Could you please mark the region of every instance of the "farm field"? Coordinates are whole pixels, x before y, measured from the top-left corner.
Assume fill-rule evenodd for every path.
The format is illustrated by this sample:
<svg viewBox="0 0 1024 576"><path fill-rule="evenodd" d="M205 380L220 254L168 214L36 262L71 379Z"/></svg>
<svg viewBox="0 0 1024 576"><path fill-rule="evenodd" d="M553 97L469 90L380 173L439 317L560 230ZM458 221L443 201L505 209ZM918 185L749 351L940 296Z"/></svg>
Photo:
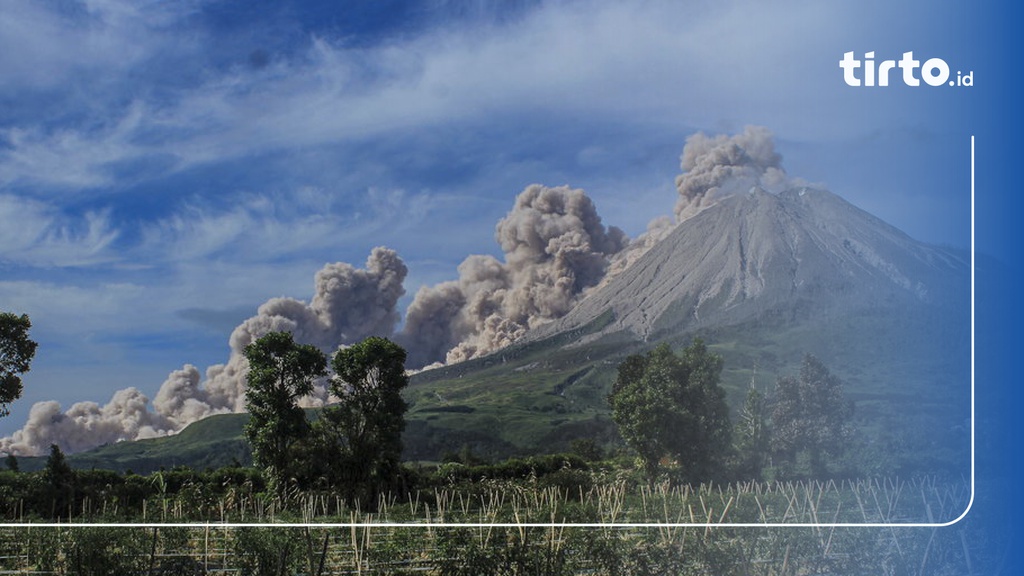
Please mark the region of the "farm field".
<svg viewBox="0 0 1024 576"><path fill-rule="evenodd" d="M18 511L5 501L7 522L0 532L0 570L48 574L566 574L986 574L997 569L1008 536L990 533L968 521L949 527L856 527L860 524L935 524L953 521L966 507L971 495L969 484L933 479L766 483L688 486L638 483L623 475L566 469L521 480L460 480L457 465L445 484L425 486L405 498L382 497L373 513L355 511L325 494L293 494L287 501L233 490L215 497L194 484L173 494L152 495L126 513L127 502L80 501L83 513L60 520L67 525L41 524L39 519L11 517Z"/></svg>

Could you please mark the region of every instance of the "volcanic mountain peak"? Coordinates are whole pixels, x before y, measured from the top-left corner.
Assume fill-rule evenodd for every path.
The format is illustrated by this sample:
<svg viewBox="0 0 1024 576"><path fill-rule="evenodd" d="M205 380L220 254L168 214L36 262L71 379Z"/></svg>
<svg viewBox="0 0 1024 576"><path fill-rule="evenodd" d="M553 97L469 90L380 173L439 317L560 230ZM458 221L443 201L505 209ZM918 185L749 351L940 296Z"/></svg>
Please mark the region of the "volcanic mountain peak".
<svg viewBox="0 0 1024 576"><path fill-rule="evenodd" d="M804 187L773 194L755 186L749 192L729 196L686 220L627 269L591 293L568 315L531 333L529 339L541 339L552 334L583 326L610 310L616 319L601 332L606 333L627 330L646 340L655 333L670 330L676 332L704 326L740 323L767 314L803 314L817 310L849 311L881 304L943 302L964 292L967 261L956 253L920 243L826 190Z"/></svg>

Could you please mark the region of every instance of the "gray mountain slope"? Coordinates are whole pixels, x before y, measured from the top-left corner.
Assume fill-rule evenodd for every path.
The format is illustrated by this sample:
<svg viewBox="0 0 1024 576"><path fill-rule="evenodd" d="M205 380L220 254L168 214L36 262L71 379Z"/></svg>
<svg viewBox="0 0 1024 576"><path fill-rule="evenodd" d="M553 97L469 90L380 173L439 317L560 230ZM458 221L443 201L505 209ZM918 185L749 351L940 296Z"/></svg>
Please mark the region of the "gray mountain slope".
<svg viewBox="0 0 1024 576"><path fill-rule="evenodd" d="M807 188L795 189L776 195L757 188L728 198L684 222L624 272L591 293L565 317L528 334L528 340L539 340L585 325L611 309L615 319L596 336L625 330L646 341L668 333L688 332L705 327L740 323L761 316L806 316L812 314L846 314L863 308L933 306L943 307L966 302L968 271L967 255L919 243L893 227L827 191Z"/></svg>

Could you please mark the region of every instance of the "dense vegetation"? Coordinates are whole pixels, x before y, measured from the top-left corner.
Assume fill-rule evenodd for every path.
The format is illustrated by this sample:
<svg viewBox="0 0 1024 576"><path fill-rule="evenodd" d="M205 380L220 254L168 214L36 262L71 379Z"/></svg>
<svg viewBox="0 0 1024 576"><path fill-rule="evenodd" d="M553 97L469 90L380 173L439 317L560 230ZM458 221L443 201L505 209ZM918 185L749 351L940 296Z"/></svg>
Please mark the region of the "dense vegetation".
<svg viewBox="0 0 1024 576"><path fill-rule="evenodd" d="M822 526L750 528L735 524L781 524L946 521L962 512L970 495L969 485L931 480L897 481L735 483L730 485L678 485L666 480L649 484L640 469L626 469L609 462L588 462L577 455L557 455L485 465L469 465L453 461L430 470L406 469L409 490L404 497L383 496L375 513L361 512L328 493L298 492L282 500L266 490L261 475L249 467L199 473L181 468L145 476L73 471L67 520L88 523L118 521L157 523L147 528L69 527L0 529L0 569L66 574L153 573L161 574L208 574L230 569L242 574L323 574L343 572L399 574L765 574L981 574L996 568L1009 537L968 523L942 530L879 530ZM46 473L1 473L4 487L20 487L37 500L13 500L13 490L4 493L5 517L33 523L50 512L40 509L53 496ZM225 527L224 523L283 524L279 528ZM650 527L612 527L608 523L660 523ZM192 527L165 526L175 522L201 523ZM450 523L471 523L474 527L453 527ZM294 526L309 522L334 526Z"/></svg>
<svg viewBox="0 0 1024 576"><path fill-rule="evenodd" d="M833 523L944 522L959 515L971 494L963 482L934 477L899 480L872 479L872 450L850 426L855 404L844 395L842 384L815 356L806 356L797 375L781 375L765 393L752 380L743 404L731 419L721 380L724 360L697 339L677 353L665 344L623 360L607 400L622 438L610 440L582 434L571 442L571 452L492 460L466 443L434 462L400 462L406 409L403 349L383 338L371 338L333 355L329 386L338 403L312 412L296 404L326 372L327 360L317 349L296 344L288 333L272 333L248 347L250 419L243 429L257 466L233 465L202 470L181 466L145 474L73 468L56 445L39 471L20 471L19 459L10 456L0 477L0 516L12 523L149 523L149 528L41 528L0 531L0 568L56 574L152 573L203 574L229 569L245 574L326 574L340 571L443 574L955 574L997 564L961 533L830 528ZM827 524L810 528L747 528L763 524ZM1002 537L971 528L970 536L988 544ZM448 415L458 418L472 408L449 404ZM280 524L281 528L227 527L237 523ZM644 528L608 524L654 524Z"/></svg>
<svg viewBox="0 0 1024 576"><path fill-rule="evenodd" d="M594 461L608 455L618 470L640 469L649 483L663 478L675 483L730 482L762 480L800 480L868 477L876 474L878 448L870 445L850 427L854 404L844 394L841 381L811 354L805 357L798 375L780 375L774 387L763 394L753 381L733 427L720 383L724 361L698 339L677 354L664 343L647 353L629 356L620 364L608 400L622 439L609 439L583 434L571 442L574 452ZM326 374L326 360L318 349L296 344L288 333L270 333L246 348L250 363L248 402L253 415L245 424L245 436L251 447L261 484L280 500L289 492L302 491L341 494L349 507L358 501L370 511L382 493L408 492L410 468L399 466L407 404L400 394L409 381L403 371L404 350L384 338L372 338L338 352L332 361L331 392L339 402L315 412L298 408L297 399L311 390L313 380ZM442 460L470 467L491 460L463 442L459 450L448 450ZM210 433L187 430L168 440L209 440ZM240 469L248 454L236 452L228 469ZM62 511L66 505L28 506L45 519L47 507ZM32 489L17 496L31 502L42 492ZM463 415L462 406L447 406L454 417ZM107 473L82 471L84 488L90 485L87 475ZM117 477L124 479L141 478L129 472ZM497 466L511 466L523 460L513 459ZM20 466L12 456L7 467ZM39 469L31 463L25 469Z"/></svg>
<svg viewBox="0 0 1024 576"><path fill-rule="evenodd" d="M1007 536L966 529L964 538L959 530L890 530L842 528L676 528L672 529L549 527L502 527L459 528L422 525L401 527L381 526L266 528L227 528L215 526L136 528L64 528L24 530L0 528L0 568L46 574L134 574L195 575L203 574L282 575L371 574L452 576L507 575L565 576L579 574L602 576L637 575L721 576L843 574L892 574L930 576L998 573L1000 558L988 550L1006 548Z"/></svg>

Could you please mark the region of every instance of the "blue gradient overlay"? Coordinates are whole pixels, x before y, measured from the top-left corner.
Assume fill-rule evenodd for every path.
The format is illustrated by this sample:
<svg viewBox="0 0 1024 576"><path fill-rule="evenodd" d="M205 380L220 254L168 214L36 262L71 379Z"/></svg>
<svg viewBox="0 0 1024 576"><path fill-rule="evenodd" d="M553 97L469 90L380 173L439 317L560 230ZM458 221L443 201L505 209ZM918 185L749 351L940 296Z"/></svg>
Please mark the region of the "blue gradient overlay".
<svg viewBox="0 0 1024 576"><path fill-rule="evenodd" d="M976 81L968 107L947 111L950 116L960 120L976 137L976 252L994 256L1002 265L997 274L979 270L976 280L976 500L968 519L1005 538L1003 574L1019 574L1024 567L1024 550L1020 547L1022 506L1021 486L1024 469L1021 444L1024 373L1020 368L1024 349L1022 334L1021 249L1024 245L1021 219L1024 213L1020 172L1022 148L1019 137L1022 129L1020 58L1024 53L1018 28L1023 16L1019 5L986 3L976 8L981 15L974 17L976 28L956 42L976 56Z"/></svg>

